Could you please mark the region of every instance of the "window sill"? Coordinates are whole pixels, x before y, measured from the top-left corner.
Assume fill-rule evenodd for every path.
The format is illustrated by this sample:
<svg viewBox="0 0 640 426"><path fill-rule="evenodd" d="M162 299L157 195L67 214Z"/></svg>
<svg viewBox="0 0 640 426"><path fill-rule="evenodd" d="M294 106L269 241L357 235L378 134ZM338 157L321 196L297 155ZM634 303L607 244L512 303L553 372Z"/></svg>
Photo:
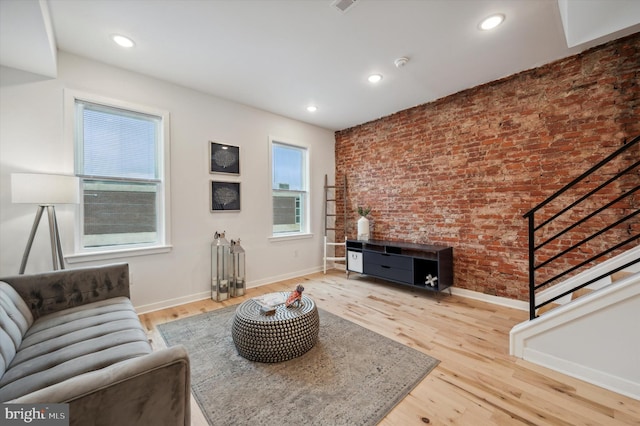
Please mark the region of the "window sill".
<svg viewBox="0 0 640 426"><path fill-rule="evenodd" d="M313 238L314 235L311 233L299 233L295 234L286 234L274 236L269 237L268 240L271 242L286 241L291 240L306 239Z"/></svg>
<svg viewBox="0 0 640 426"><path fill-rule="evenodd" d="M78 253L65 256L65 260L70 264L103 260L117 259L135 256L140 256L160 254L169 252L173 249L171 245L165 245L163 246L159 246L139 248L125 249L114 250L99 252L94 252Z"/></svg>

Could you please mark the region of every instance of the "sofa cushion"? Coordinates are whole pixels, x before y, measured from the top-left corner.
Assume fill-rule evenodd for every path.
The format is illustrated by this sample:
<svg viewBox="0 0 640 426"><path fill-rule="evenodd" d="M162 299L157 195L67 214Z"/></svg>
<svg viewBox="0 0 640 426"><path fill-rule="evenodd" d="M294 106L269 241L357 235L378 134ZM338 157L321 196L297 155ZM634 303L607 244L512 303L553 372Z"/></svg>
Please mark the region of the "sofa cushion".
<svg viewBox="0 0 640 426"><path fill-rule="evenodd" d="M7 401L87 372L97 370L121 361L151 353L152 349L129 298L117 297L72 308L41 317L35 321L24 335L14 357L0 381L0 401Z"/></svg>
<svg viewBox="0 0 640 426"><path fill-rule="evenodd" d="M0 375L3 375L7 367L13 359L18 348L22 341L22 337L33 323L33 317L28 307L24 301L14 289L7 283L0 281Z"/></svg>

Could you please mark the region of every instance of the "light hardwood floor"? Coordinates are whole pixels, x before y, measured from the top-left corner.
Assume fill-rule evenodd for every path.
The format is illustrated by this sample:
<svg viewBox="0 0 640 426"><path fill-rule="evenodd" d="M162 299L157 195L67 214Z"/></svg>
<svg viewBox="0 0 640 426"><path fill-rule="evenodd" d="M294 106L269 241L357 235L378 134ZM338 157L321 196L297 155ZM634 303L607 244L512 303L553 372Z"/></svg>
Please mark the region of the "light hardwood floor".
<svg viewBox="0 0 640 426"><path fill-rule="evenodd" d="M319 307L439 359L440 363L409 395L386 416L381 425L485 425L640 425L640 402L516 358L509 355L509 331L514 325L527 319L527 312L448 294L434 294L352 274L348 280L343 272L334 270L325 275L319 273L248 290L246 296L219 303L205 300L146 314L140 316L154 345L161 348L165 344L155 328L158 324L240 303L248 298L275 291L291 291L299 283L304 285L306 294L313 298ZM192 425L207 425L196 403L192 402Z"/></svg>

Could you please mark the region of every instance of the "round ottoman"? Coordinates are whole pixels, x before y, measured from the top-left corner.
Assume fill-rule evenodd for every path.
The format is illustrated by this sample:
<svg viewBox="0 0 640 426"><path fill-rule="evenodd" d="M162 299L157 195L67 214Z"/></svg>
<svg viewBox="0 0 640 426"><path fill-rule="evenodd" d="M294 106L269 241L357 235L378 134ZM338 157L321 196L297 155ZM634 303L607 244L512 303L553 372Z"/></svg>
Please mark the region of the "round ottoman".
<svg viewBox="0 0 640 426"><path fill-rule="evenodd" d="M297 307L293 306L288 308L283 305L279 305L274 315L267 316L260 313L260 305L251 298L239 305L236 311L232 327L232 337L239 354L248 360L270 363L285 361L299 356L305 353L313 347L317 341L319 329L319 315L314 301L310 298L303 295L301 305ZM286 298L289 293L284 293Z"/></svg>

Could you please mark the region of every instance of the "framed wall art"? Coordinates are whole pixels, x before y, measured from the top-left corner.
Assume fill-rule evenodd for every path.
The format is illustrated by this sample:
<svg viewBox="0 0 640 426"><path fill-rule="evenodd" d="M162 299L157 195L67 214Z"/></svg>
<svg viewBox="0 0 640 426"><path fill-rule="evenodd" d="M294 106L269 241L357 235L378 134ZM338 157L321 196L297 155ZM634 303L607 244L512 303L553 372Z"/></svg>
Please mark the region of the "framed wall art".
<svg viewBox="0 0 640 426"><path fill-rule="evenodd" d="M240 211L240 182L229 182L211 181L211 186L210 191L211 195L210 204L210 208L211 212L232 211Z"/></svg>
<svg viewBox="0 0 640 426"><path fill-rule="evenodd" d="M239 175L240 173L240 160L239 147L235 146L216 143L209 141L210 149L210 173L221 173Z"/></svg>

